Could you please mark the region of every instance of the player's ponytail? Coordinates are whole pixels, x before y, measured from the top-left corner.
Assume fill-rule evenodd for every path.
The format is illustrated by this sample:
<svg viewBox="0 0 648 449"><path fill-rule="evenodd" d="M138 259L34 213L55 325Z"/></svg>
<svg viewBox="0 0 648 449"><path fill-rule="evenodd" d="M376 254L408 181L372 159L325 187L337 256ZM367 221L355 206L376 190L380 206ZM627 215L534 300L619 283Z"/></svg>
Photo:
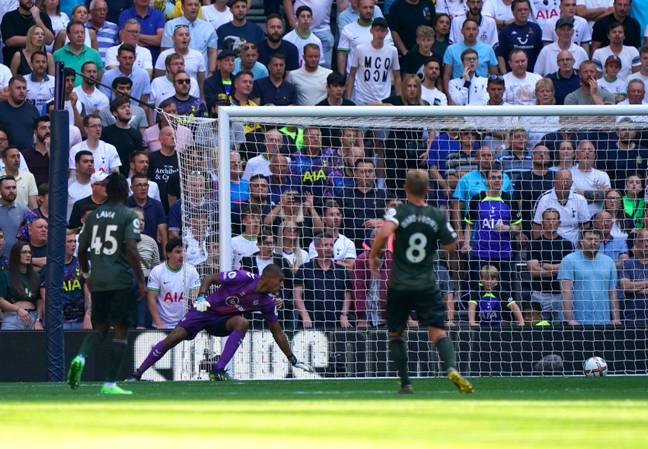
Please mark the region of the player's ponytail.
<svg viewBox="0 0 648 449"><path fill-rule="evenodd" d="M109 203L119 204L126 203L128 196L128 185L126 179L119 173L112 173L107 179L106 191Z"/></svg>

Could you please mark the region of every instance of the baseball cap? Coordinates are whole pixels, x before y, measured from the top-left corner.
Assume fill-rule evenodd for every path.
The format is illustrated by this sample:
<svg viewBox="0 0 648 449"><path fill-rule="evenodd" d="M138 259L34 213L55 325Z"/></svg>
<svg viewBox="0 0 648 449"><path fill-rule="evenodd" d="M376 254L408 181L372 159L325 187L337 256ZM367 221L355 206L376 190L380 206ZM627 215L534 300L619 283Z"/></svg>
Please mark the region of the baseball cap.
<svg viewBox="0 0 648 449"><path fill-rule="evenodd" d="M388 28L388 26L387 22L384 18L380 17L377 17L372 21L371 28L375 27L379 27Z"/></svg>
<svg viewBox="0 0 648 449"><path fill-rule="evenodd" d="M614 62L618 63L621 68L622 66L622 62L620 58L618 56L614 55L611 55L606 58L605 65L606 65L609 63Z"/></svg>
<svg viewBox="0 0 648 449"><path fill-rule="evenodd" d="M572 27L573 29L574 25L574 19L572 18L561 18L557 20L555 27L555 29L557 29L561 27L566 25Z"/></svg>
<svg viewBox="0 0 648 449"><path fill-rule="evenodd" d="M96 171L91 175L90 179L90 183L93 184L102 182L106 180L109 175L103 171Z"/></svg>
<svg viewBox="0 0 648 449"><path fill-rule="evenodd" d="M217 56L217 60L221 60L227 57L236 57L236 53L235 52L231 50L225 49L226 50L222 50Z"/></svg>

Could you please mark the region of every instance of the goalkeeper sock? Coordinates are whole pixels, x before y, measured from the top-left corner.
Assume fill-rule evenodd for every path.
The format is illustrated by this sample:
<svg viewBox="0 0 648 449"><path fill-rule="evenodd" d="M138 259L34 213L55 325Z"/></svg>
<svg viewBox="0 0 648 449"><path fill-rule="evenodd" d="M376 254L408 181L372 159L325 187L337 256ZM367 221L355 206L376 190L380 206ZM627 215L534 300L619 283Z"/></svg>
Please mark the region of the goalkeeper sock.
<svg viewBox="0 0 648 449"><path fill-rule="evenodd" d="M408 372L408 363L407 346L405 342L402 338L389 339L389 348L392 361L400 378L401 386L409 385L410 383Z"/></svg>
<svg viewBox="0 0 648 449"><path fill-rule="evenodd" d="M162 340L154 345L149 353L143 362L140 366L136 371L136 375L140 377L144 372L159 360L166 354L167 350L164 345Z"/></svg>
<svg viewBox="0 0 648 449"><path fill-rule="evenodd" d="M435 345L440 357L442 361L442 367L444 371L448 371L456 368L456 360L454 347L452 342L449 337L445 336L438 339Z"/></svg>
<svg viewBox="0 0 648 449"><path fill-rule="evenodd" d="M90 332L84 339L78 354L86 359L93 354L100 340L100 334L97 332Z"/></svg>
<svg viewBox="0 0 648 449"><path fill-rule="evenodd" d="M107 377L107 382L115 382L118 375L126 352L127 344L127 339L112 339L112 345L110 359L110 365Z"/></svg>
<svg viewBox="0 0 648 449"><path fill-rule="evenodd" d="M214 366L214 369L224 369L233 357L244 338L246 333L245 331L233 330L230 334L227 340L224 348L217 362Z"/></svg>

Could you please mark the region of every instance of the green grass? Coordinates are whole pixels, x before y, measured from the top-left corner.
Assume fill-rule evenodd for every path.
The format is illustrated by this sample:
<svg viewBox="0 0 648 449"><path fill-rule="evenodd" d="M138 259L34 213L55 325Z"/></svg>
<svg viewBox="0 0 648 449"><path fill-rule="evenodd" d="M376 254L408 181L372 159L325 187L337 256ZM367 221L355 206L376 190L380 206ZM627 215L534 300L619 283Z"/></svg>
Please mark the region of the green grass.
<svg viewBox="0 0 648 449"><path fill-rule="evenodd" d="M196 382L184 383L149 383L127 384L136 393L129 397L98 397L99 384L85 385L75 392L60 384L0 384L0 449L38 448L59 449L202 448L242 449L247 448L324 448L329 449L352 448L472 448L535 448L550 449L571 448L642 449L648 447L648 377L607 377L603 378L483 378L473 380L478 392L463 397L444 379L416 379L414 396L395 395L396 382L392 380L301 381L219 383Z"/></svg>

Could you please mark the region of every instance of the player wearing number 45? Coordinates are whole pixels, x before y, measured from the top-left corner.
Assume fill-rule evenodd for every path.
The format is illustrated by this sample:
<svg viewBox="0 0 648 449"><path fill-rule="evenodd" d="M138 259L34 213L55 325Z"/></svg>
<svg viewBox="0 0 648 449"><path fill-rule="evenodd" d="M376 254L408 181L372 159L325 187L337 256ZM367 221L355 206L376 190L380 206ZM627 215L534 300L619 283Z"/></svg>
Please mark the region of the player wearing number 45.
<svg viewBox="0 0 648 449"><path fill-rule="evenodd" d="M242 316L244 312L262 312L274 339L293 367L312 372L312 368L305 363L301 362L294 356L287 338L278 320L275 295L282 286L284 276L280 267L271 263L264 269L261 276L243 270L215 273L203 279L197 297L194 301L193 306L170 334L163 340L154 345L151 351L137 370L132 375L133 380L140 380L145 371L158 361L171 349L184 340L193 340L200 331L205 330L211 335L222 337L228 336L225 346L210 376L215 381L226 381L231 379L225 368L232 358L245 337L248 327L248 320ZM205 297L209 288L213 283L220 288Z"/></svg>
<svg viewBox="0 0 648 449"><path fill-rule="evenodd" d="M401 383L400 393L413 393L408 371L407 345L404 336L410 311L415 310L421 326L426 327L431 341L436 347L448 377L459 389L463 394L473 392L473 386L457 371L454 346L444 330L446 311L446 306L437 285L433 269L439 242L444 249L450 252L456 251L457 234L447 221L443 212L437 208L428 205L426 199L429 187L429 180L427 172L423 170L410 170L407 174L405 185L407 203L387 211L383 227L378 231L369 255L369 266L373 276L380 277L379 260L382 250L390 236L395 235L391 281L387 296L387 310L386 315L388 328L390 357L396 367Z"/></svg>

